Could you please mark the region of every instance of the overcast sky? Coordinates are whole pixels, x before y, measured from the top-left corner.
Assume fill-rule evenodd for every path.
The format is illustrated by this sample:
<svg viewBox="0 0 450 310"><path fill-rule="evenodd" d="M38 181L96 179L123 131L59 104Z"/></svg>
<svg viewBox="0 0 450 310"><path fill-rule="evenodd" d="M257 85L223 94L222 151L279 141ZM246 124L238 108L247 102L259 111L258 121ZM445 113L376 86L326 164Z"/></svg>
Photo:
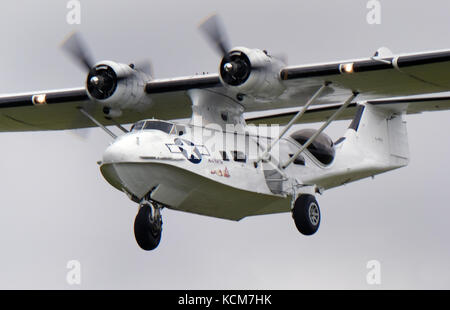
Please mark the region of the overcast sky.
<svg viewBox="0 0 450 310"><path fill-rule="evenodd" d="M412 161L409 167L329 191L318 198L323 216L319 232L311 237L302 236L296 229L290 214L262 216L245 219L238 223L167 210L163 211L164 229L161 244L155 252L145 252L139 249L134 239L132 227L137 208L124 194L111 187L103 178L96 163L110 142L110 137L97 128L86 141L69 132L2 133L0 159L0 288L7 289L240 289L409 289L450 289L449 199L450 112L438 112L408 117ZM0 32L2 39L0 93L81 86L86 76L59 50L59 44L68 33L74 30L82 32L97 60L110 59L127 63L143 59L152 59L156 77L172 77L206 71L216 73L219 59L197 31L197 23L212 12L220 12L234 45L263 48L275 53L285 53L291 65L370 56L383 45L398 53L450 48L450 1L381 0L382 15L381 25L368 25L366 0L315 1L205 1L118 1L96 0L82 1L81 25L66 24L66 0L18 0L0 2ZM371 286L366 283L367 261L376 259L381 263L381 285ZM66 281L66 263L77 259L81 264L81 285L70 286ZM334 138L341 137L348 123L334 125L328 132Z"/></svg>

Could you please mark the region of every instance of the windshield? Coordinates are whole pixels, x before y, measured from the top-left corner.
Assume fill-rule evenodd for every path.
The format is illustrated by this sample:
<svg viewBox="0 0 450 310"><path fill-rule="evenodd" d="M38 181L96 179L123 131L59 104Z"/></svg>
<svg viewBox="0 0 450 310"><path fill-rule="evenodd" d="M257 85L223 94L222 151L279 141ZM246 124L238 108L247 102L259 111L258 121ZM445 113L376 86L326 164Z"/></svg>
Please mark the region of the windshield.
<svg viewBox="0 0 450 310"><path fill-rule="evenodd" d="M144 128L146 130L150 129L159 130L169 134L170 133L171 133L173 126L173 124L161 121L156 121L150 120L152 121L146 121Z"/></svg>
<svg viewBox="0 0 450 310"><path fill-rule="evenodd" d="M164 132L170 134L174 128L174 125L170 123L163 121L153 120L149 120L147 121L140 121L136 123L132 126L131 131L137 131L142 129L147 130L151 130L151 129L155 130L159 130Z"/></svg>
<svg viewBox="0 0 450 310"><path fill-rule="evenodd" d="M145 121L140 121L136 123L131 127L130 131L136 131L142 129L143 125L144 125Z"/></svg>

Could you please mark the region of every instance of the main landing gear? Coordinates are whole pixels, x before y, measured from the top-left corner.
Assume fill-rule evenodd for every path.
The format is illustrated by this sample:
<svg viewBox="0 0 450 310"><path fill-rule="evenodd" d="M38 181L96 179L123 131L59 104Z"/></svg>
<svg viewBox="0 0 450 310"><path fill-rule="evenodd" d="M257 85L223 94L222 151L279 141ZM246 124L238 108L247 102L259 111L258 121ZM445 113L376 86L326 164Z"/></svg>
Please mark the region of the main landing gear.
<svg viewBox="0 0 450 310"><path fill-rule="evenodd" d="M299 232L305 235L312 235L318 230L320 223L321 218L320 209L318 203L313 195L300 195L294 203L294 207L292 211L292 216L294 220L296 226Z"/></svg>
<svg viewBox="0 0 450 310"><path fill-rule="evenodd" d="M135 238L138 244L143 250L150 251L156 249L160 242L162 233L162 224L161 209L164 207L159 204L151 201L143 200L139 206L139 210L134 223L134 228ZM313 195L305 194L298 197L295 202L292 214L295 224L300 233L307 235L312 235L317 232L320 224L321 217L319 205Z"/></svg>
<svg viewBox="0 0 450 310"><path fill-rule="evenodd" d="M154 202L144 200L140 204L138 213L135 219L134 226L134 230L135 238L138 244L142 249L147 251L154 250L159 244L161 239L162 229L162 224L161 210L162 206Z"/></svg>

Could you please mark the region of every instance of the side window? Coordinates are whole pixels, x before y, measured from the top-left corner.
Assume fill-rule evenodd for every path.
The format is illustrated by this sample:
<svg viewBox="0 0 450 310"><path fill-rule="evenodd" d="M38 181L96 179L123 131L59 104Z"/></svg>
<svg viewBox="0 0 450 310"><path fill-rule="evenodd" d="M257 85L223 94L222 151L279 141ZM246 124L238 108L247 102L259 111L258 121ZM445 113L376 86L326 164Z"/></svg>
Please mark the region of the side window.
<svg viewBox="0 0 450 310"><path fill-rule="evenodd" d="M305 160L303 156L302 155L298 155L296 159L295 159L293 163L297 165L301 165L305 166ZM289 157L291 158L295 155L293 154L289 154Z"/></svg>
<svg viewBox="0 0 450 310"><path fill-rule="evenodd" d="M225 161L229 161L231 159L229 159L227 154L226 151L220 151L221 156L224 162Z"/></svg>
<svg viewBox="0 0 450 310"><path fill-rule="evenodd" d="M239 151L232 151L233 159L234 161L239 162L245 163L246 161L246 157L244 153Z"/></svg>

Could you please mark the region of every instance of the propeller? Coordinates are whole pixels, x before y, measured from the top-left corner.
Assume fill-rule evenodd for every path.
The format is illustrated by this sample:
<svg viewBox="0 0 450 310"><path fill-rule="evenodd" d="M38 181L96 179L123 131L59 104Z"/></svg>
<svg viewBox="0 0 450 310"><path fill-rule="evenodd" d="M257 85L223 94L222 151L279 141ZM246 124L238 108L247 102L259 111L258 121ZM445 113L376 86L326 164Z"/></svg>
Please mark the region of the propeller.
<svg viewBox="0 0 450 310"><path fill-rule="evenodd" d="M231 45L225 30L225 28L218 14L213 14L208 17L199 25L199 29L204 35L209 42L216 50L222 58L222 61L220 65L220 73L223 80L230 85L238 85L244 82L248 77L253 69L249 59L244 53L237 51L231 52Z"/></svg>
<svg viewBox="0 0 450 310"><path fill-rule="evenodd" d="M210 43L220 54L223 58L228 58L230 49L231 49L231 45L225 30L225 28L218 14L213 14L208 17L202 22L201 22L199 26L199 30L204 34L206 38Z"/></svg>
<svg viewBox="0 0 450 310"><path fill-rule="evenodd" d="M150 61L141 61L136 64L130 64L128 69L123 70L124 65L120 64L116 67L113 62L107 62L96 64L88 46L78 32L72 32L61 44L62 50L67 54L87 73L86 90L93 99L101 100L110 98L115 92L120 81L132 77L138 71L143 73L149 77L153 76L152 65ZM103 112L106 118L112 118L117 117L108 105L98 105L95 100L85 102L77 108L82 109L91 115L94 114L97 107L103 107ZM81 112L72 120L72 127L77 128L80 124L84 125L87 121L85 115ZM77 129L72 131L77 136L83 140L86 140L91 130ZM115 71L119 68L119 73Z"/></svg>
<svg viewBox="0 0 450 310"><path fill-rule="evenodd" d="M198 28L204 35L209 42L220 54L223 58L223 60L220 68L228 78L232 80L241 79L250 72L247 71L262 69L251 64L245 54L237 52L231 52L231 45L221 19L218 14L212 14L206 18L203 22L201 22ZM273 57L287 64L287 56L283 54L284 55L274 55Z"/></svg>
<svg viewBox="0 0 450 310"><path fill-rule="evenodd" d="M99 65L95 66L91 52L78 32L73 32L62 42L62 49L70 56L89 74L86 83L87 89L90 95L96 99L102 100L111 97L116 88L119 81L129 78L133 73L132 69L129 71L120 75L117 75L113 68L107 65ZM152 67L149 61L139 62L138 65L130 64L131 68L137 71L140 71L148 75L152 76Z"/></svg>
<svg viewBox="0 0 450 310"><path fill-rule="evenodd" d="M92 61L92 57L87 46L81 37L77 32L72 32L63 42L61 46L63 50L67 53L82 66L85 70L89 72L94 66L94 62Z"/></svg>

